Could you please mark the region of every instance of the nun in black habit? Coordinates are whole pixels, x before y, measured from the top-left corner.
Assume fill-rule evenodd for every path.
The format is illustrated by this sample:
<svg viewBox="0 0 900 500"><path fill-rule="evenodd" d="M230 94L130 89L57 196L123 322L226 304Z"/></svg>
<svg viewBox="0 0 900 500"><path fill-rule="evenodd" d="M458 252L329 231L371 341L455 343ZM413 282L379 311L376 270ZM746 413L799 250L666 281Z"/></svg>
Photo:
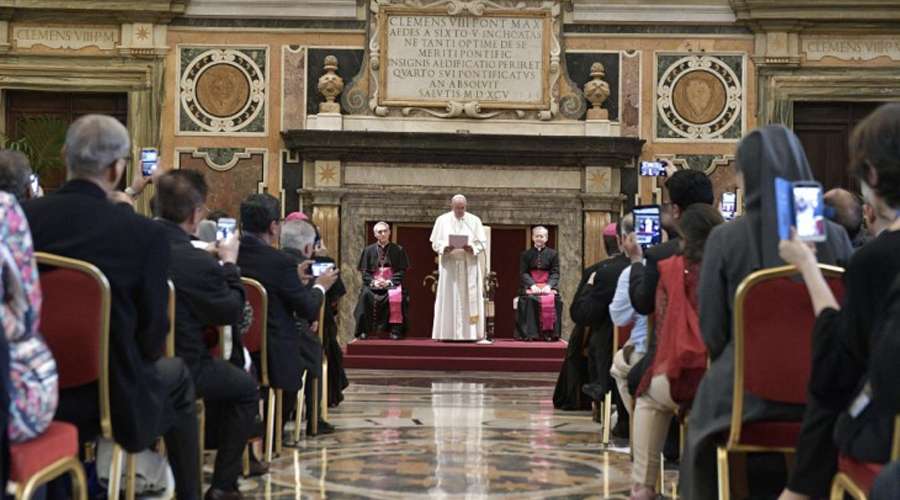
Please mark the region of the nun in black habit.
<svg viewBox="0 0 900 500"><path fill-rule="evenodd" d="M699 300L700 329L712 363L700 384L690 414L684 454L682 458L679 488L681 497L696 500L717 499L716 447L730 426L734 367L734 345L732 341L733 301L737 287L745 277L756 270L784 265L778 254L778 235L775 206L774 180L777 176L789 181L812 180L812 174L801 144L791 131L779 124L754 130L739 143L737 151L737 168L743 179L745 206L744 216L714 229L707 240L700 277ZM748 395L744 399L743 420L802 420L804 406L770 402ZM851 245L845 229L827 220L827 240L816 245L820 263L843 265L850 257Z"/></svg>

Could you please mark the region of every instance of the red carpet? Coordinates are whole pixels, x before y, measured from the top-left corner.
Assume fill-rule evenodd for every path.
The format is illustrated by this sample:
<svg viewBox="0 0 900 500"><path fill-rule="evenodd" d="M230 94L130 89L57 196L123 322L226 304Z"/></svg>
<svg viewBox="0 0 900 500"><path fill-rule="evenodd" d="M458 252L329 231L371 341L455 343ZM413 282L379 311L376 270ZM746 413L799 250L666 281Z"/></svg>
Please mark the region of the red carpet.
<svg viewBox="0 0 900 500"><path fill-rule="evenodd" d="M437 342L430 339L408 338L400 341L384 340L354 340L345 349L344 365L348 368L430 370L488 371L537 372L558 372L564 359L567 346L566 341L550 342L521 342L508 339L499 339L490 345L482 345L470 342Z"/></svg>

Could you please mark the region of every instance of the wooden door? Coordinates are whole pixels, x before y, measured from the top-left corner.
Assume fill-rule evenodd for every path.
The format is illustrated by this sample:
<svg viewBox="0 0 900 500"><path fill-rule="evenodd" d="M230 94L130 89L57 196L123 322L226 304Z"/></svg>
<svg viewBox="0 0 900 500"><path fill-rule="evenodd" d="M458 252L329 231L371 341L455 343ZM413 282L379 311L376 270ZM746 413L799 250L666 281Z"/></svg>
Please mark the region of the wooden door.
<svg viewBox="0 0 900 500"><path fill-rule="evenodd" d="M849 158L848 143L854 127L883 103L875 102L797 102L794 106L794 130L804 147L814 176L823 186L825 190L839 187L855 192L859 192L859 184L849 166Z"/></svg>

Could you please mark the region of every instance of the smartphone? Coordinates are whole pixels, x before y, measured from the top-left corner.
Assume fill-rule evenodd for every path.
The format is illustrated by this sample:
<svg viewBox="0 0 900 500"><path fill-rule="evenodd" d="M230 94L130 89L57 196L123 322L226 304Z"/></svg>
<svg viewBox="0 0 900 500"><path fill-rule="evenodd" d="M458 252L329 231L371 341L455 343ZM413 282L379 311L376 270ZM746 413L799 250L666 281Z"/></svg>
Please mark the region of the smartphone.
<svg viewBox="0 0 900 500"><path fill-rule="evenodd" d="M155 172L158 166L158 150L155 148L142 148L140 155L141 172L144 177L149 177Z"/></svg>
<svg viewBox="0 0 900 500"><path fill-rule="evenodd" d="M665 164L660 161L641 161L640 174L642 176L667 176L666 171Z"/></svg>
<svg viewBox="0 0 900 500"><path fill-rule="evenodd" d="M826 241L826 225L824 211L823 188L817 181L797 181L792 184L792 196L795 226L799 240L817 242Z"/></svg>
<svg viewBox="0 0 900 500"><path fill-rule="evenodd" d="M334 267L334 263L330 262L314 262L311 266L313 276L317 277L322 275L323 273L328 271Z"/></svg>
<svg viewBox="0 0 900 500"><path fill-rule="evenodd" d="M227 238L235 232L236 224L236 220L232 218L220 218L217 223L216 238L219 241L225 240Z"/></svg>
<svg viewBox="0 0 900 500"><path fill-rule="evenodd" d="M817 242L825 241L826 237L823 192L822 185L815 181L801 181L793 182L780 178L775 178L775 189L776 214L779 238L785 240L790 239L790 227L795 226L799 240Z"/></svg>
<svg viewBox="0 0 900 500"><path fill-rule="evenodd" d="M736 201L737 197L735 192L723 192L721 197L719 209L721 214L725 220L732 220L736 214Z"/></svg>
<svg viewBox="0 0 900 500"><path fill-rule="evenodd" d="M645 206L638 206L633 209L633 216L635 227L635 231L637 242L644 248L659 244L662 240L660 205L647 205Z"/></svg>
<svg viewBox="0 0 900 500"><path fill-rule="evenodd" d="M32 195L38 195L40 188L39 182L39 178L37 174L32 173L29 179L30 183L30 187Z"/></svg>

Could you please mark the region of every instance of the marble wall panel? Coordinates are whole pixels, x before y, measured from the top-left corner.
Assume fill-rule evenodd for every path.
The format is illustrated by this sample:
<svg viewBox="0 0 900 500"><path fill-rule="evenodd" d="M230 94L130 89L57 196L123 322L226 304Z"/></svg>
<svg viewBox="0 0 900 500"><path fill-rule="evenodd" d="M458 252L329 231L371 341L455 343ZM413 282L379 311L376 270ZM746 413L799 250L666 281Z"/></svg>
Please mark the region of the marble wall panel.
<svg viewBox="0 0 900 500"><path fill-rule="evenodd" d="M207 201L207 206L211 211L220 210L224 211L232 217L238 218L241 201L249 195L260 191L260 183L264 182L266 156L264 152L253 152L237 158L228 169L214 168L215 163L211 166L209 159L218 157L223 159L230 153L214 149L209 149L202 151L178 151L178 168L198 171L204 174L209 188L209 195Z"/></svg>
<svg viewBox="0 0 900 500"><path fill-rule="evenodd" d="M627 51L622 54L620 71L621 75L621 88L620 93L621 97L620 112L622 137L641 137L641 88L642 84L641 65L641 51Z"/></svg>
<svg viewBox="0 0 900 500"><path fill-rule="evenodd" d="M306 48L292 45L282 47L282 89L283 95L281 103L281 130L305 129L306 107Z"/></svg>

